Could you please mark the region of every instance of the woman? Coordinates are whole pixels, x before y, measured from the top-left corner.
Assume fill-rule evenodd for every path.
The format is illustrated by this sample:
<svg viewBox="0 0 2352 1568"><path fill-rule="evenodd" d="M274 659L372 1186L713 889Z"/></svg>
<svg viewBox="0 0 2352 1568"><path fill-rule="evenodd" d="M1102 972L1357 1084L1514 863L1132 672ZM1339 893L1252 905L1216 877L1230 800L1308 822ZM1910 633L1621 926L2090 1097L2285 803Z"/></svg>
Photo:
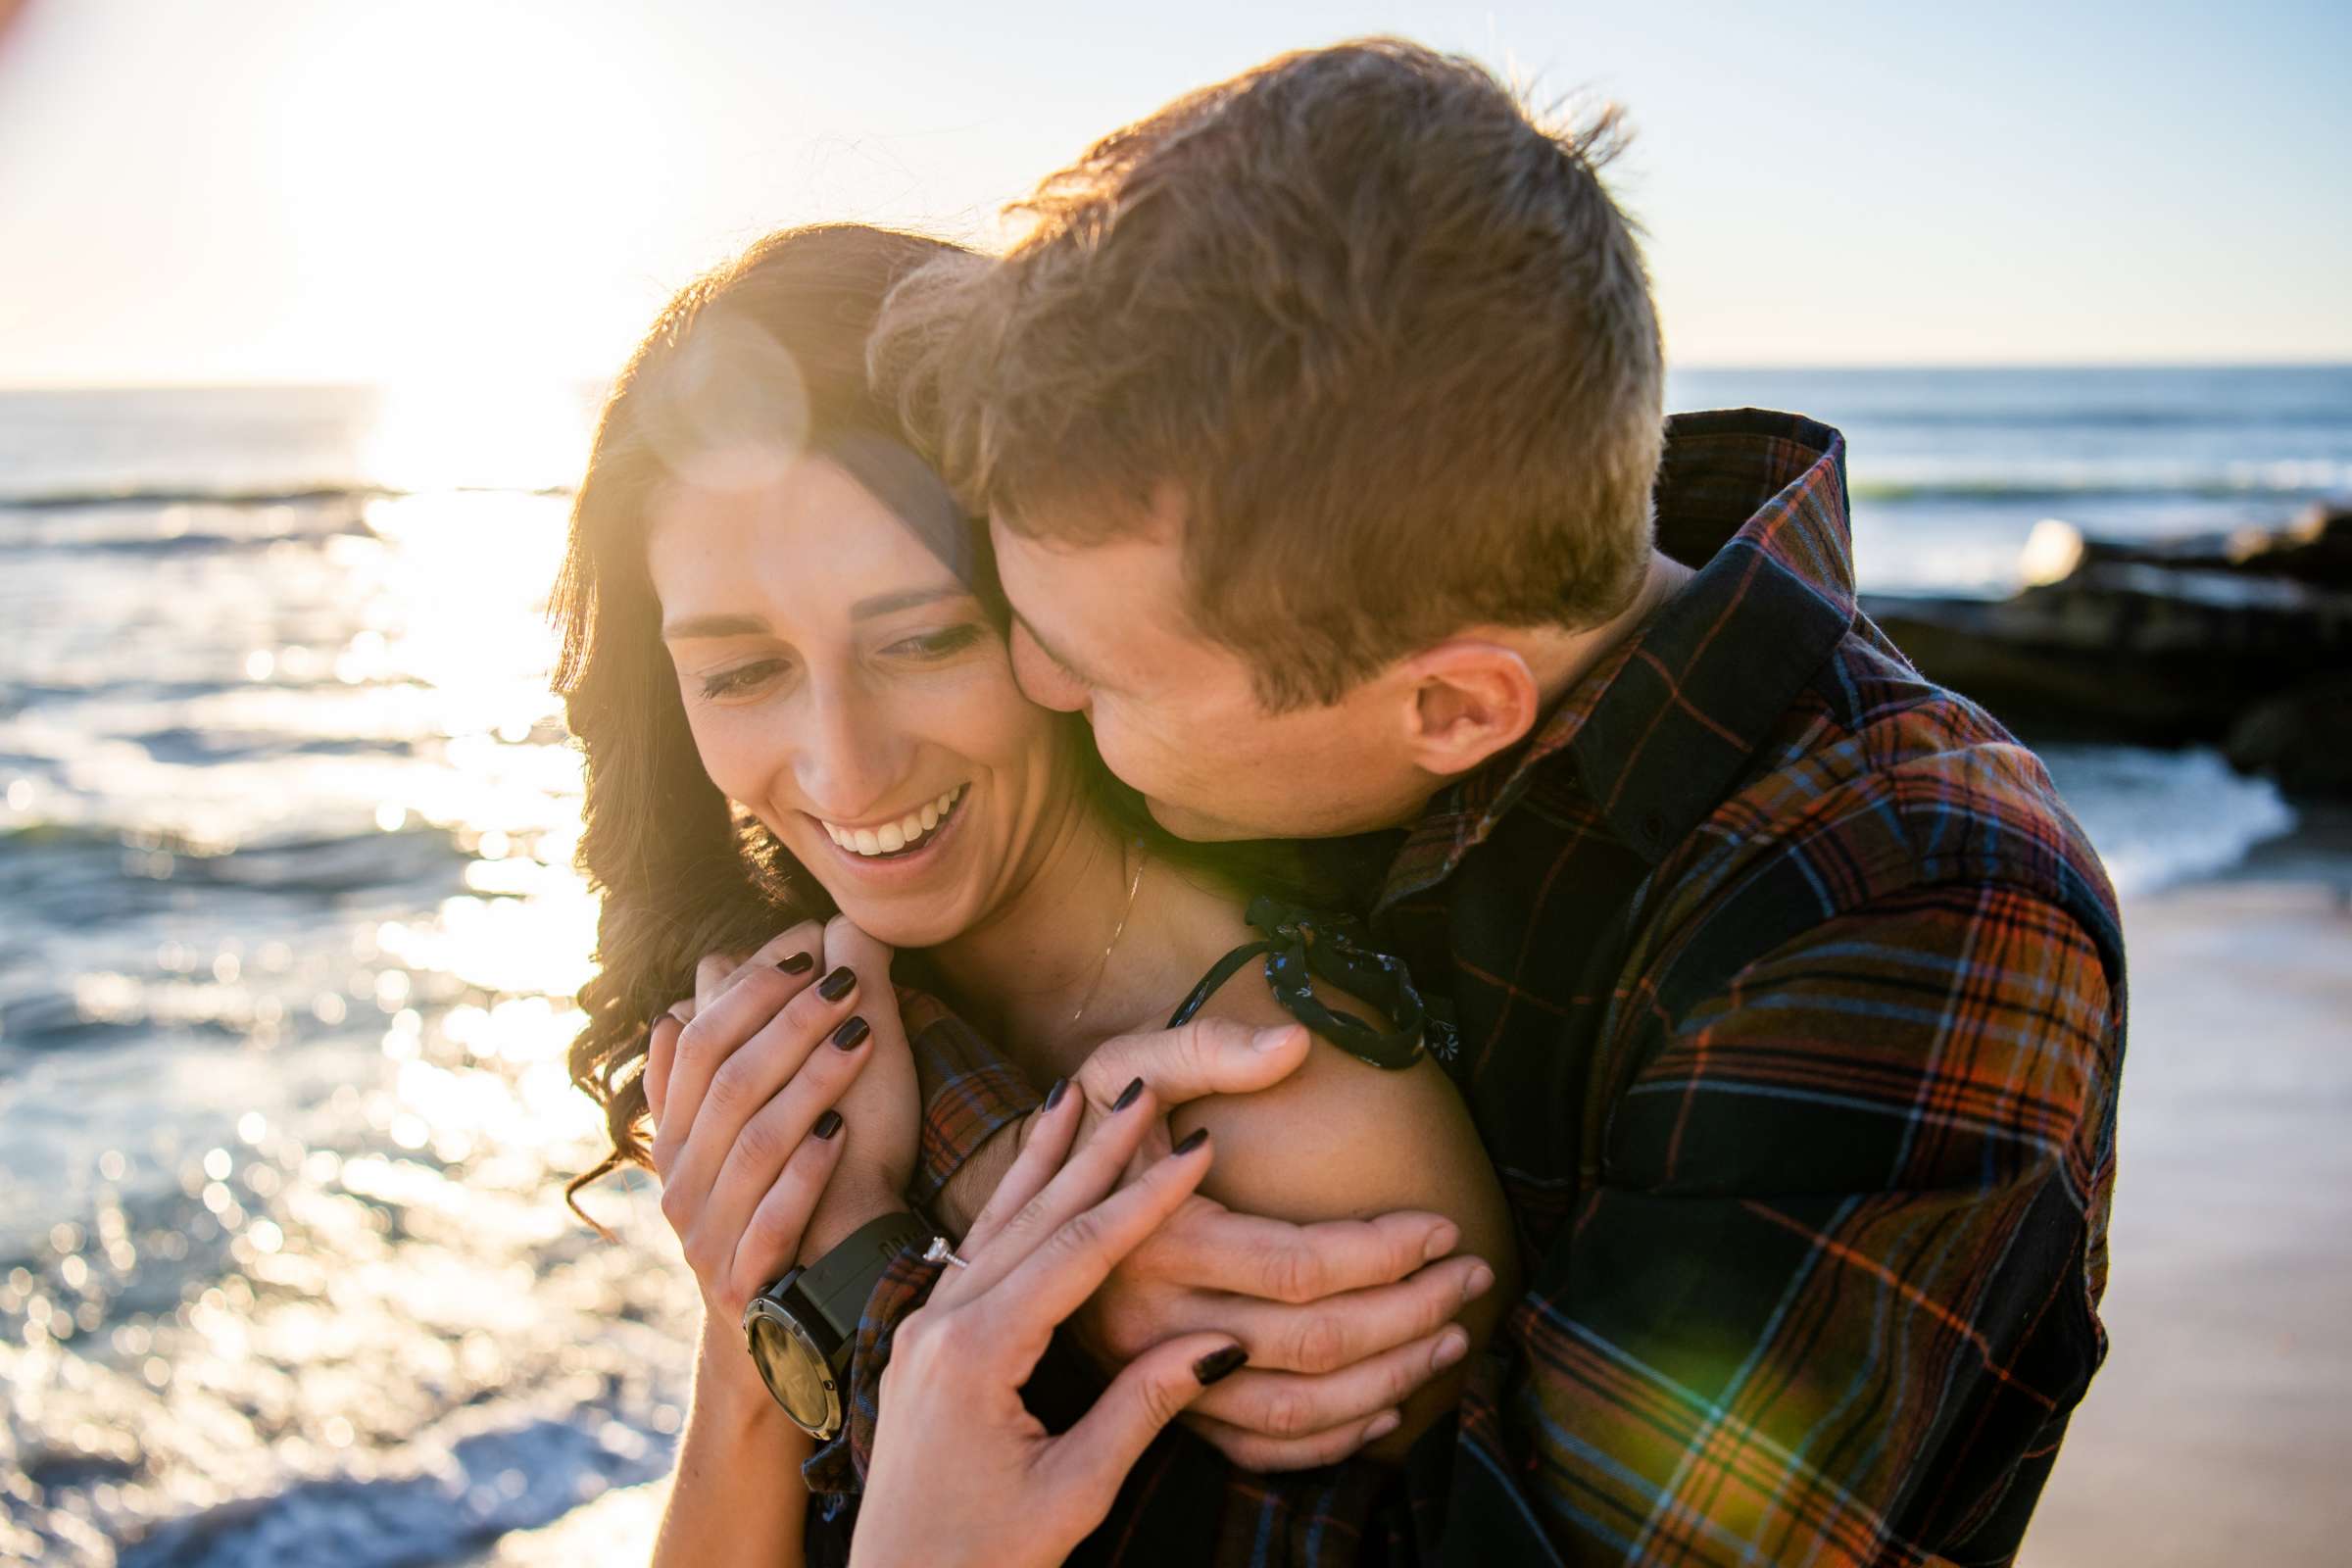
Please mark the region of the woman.
<svg viewBox="0 0 2352 1568"><path fill-rule="evenodd" d="M914 1152L915 1091L887 973L893 948L919 956L922 983L1006 1047L1035 1082L1069 1075L1102 1038L1162 1023L1189 992L1202 1015L1269 1028L1292 1021L1257 963L1203 976L1253 935L1243 906L1274 872L1168 839L1094 764L1082 723L1028 704L1010 675L984 540L865 386L863 337L890 286L948 246L846 224L775 235L673 301L622 376L601 421L556 604L566 637L558 682L587 760L583 863L603 891L598 976L581 993L590 1021L573 1051L574 1078L605 1104L615 1154L572 1189L626 1160L653 1166L708 1304L701 1380L737 1392L736 1415L766 1406L736 1327L746 1300L802 1253L844 1233L841 1215L902 1200ZM1319 1038L1275 1088L1180 1106L1172 1119L1179 1140L1204 1128L1217 1154L1200 1189L1234 1208L1298 1221L1427 1207L1455 1220L1464 1248L1492 1260L1512 1254L1504 1205L1469 1119L1440 1068L1424 1057L1389 1072L1360 1060L1397 1045L1356 1038L1356 1054ZM692 988L699 1021L730 977L707 956L760 950L730 1017L754 1004L767 1021L698 1022L674 1068L692 1121L654 1102L676 1032L645 1023ZM733 1465L690 1428L671 1513L720 1507L739 1541L743 1500L703 1480ZM1392 1453L1453 1400L1444 1379L1384 1426ZM1505 1289L1430 1339L1456 1360L1490 1328ZM808 1451L797 1432L739 1423L735 1435L768 1447L747 1476ZM797 1511L768 1522L798 1544ZM636 1128L650 1111L657 1131L649 1151ZM820 1024L840 1051L811 1051Z"/></svg>

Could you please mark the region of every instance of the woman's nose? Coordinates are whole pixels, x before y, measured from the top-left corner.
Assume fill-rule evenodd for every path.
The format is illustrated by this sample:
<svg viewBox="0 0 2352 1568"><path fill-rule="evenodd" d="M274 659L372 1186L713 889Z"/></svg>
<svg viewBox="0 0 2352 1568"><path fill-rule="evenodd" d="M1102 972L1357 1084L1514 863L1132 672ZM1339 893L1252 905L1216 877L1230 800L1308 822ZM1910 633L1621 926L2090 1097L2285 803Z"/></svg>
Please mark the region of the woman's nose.
<svg viewBox="0 0 2352 1568"><path fill-rule="evenodd" d="M811 691L805 730L796 749L796 780L810 809L822 817L855 823L891 805L890 793L901 780L907 746L891 724L886 709L857 689L819 689Z"/></svg>

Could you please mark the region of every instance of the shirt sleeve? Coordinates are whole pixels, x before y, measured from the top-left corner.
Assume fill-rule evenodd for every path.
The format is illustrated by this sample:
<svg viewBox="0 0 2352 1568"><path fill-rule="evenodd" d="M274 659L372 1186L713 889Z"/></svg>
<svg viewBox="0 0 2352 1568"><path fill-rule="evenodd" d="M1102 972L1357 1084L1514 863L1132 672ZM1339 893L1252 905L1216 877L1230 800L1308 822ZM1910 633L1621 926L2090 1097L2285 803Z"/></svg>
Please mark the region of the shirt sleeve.
<svg viewBox="0 0 2352 1568"><path fill-rule="evenodd" d="M1416 1535L1442 1561L1886 1564L2009 1561L2073 1408L2105 1351L2095 1309L2103 1284L2121 1018L2096 950L2079 925L2044 901L1997 886L1948 886L1884 898L1758 957L1675 1016L1656 1015L1585 1132L1588 1181L1534 1258L1527 1292L1496 1340L1509 1371L1464 1396L1451 1461L1413 1489Z"/></svg>
<svg viewBox="0 0 2352 1568"><path fill-rule="evenodd" d="M969 1026L923 993L901 989L900 1001L925 1100L917 1165L907 1196L916 1210L929 1212L949 1179L997 1129L1026 1113L1041 1099L1019 1072ZM843 1431L806 1461L802 1472L812 1494L830 1499L820 1510L829 1521L841 1512L843 1499L860 1493L871 1455L880 1381L898 1326L926 1300L941 1269L908 1250L893 1260L880 1278L861 1314L850 1373Z"/></svg>
<svg viewBox="0 0 2352 1568"><path fill-rule="evenodd" d="M1023 1116L1040 1103L1042 1098L1021 1073L971 1027L925 994L902 989L900 1000L925 1102L917 1163L908 1197L919 1210L932 1211L941 1193L962 1164L1003 1126Z"/></svg>

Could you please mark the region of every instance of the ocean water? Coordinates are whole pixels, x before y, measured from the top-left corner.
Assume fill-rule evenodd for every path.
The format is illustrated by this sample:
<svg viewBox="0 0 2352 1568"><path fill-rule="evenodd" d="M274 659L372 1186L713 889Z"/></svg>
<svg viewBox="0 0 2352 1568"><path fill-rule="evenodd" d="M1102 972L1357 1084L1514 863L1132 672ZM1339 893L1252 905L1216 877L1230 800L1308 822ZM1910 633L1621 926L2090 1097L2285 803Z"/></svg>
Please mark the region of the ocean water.
<svg viewBox="0 0 2352 1568"><path fill-rule="evenodd" d="M2017 558L2035 521L2057 516L2094 535L2125 539L2278 524L2315 501L2352 497L2352 367L1685 370L1669 375L1670 408L1761 407L1800 411L1838 426L1846 437L1857 565L1866 589L2004 594L2018 585Z"/></svg>
<svg viewBox="0 0 2352 1568"><path fill-rule="evenodd" d="M415 1566L477 1561L489 1542L667 1470L686 1393L696 1298L641 1180L588 1198L622 1239L606 1244L563 1208L561 1183L602 1152L601 1130L562 1067L594 912L572 869L579 777L544 682L554 644L541 616L593 400L580 390L476 387L411 393L323 390L0 393L0 1558L73 1564ZM1998 592L2039 516L2131 533L2283 521L2310 499L2352 489L2352 371L2156 371L1681 373L1674 406L1793 406L1847 430L1865 584ZM2292 820L2275 792L2204 755L2082 748L2050 754L2068 797L2128 889L2223 866Z"/></svg>

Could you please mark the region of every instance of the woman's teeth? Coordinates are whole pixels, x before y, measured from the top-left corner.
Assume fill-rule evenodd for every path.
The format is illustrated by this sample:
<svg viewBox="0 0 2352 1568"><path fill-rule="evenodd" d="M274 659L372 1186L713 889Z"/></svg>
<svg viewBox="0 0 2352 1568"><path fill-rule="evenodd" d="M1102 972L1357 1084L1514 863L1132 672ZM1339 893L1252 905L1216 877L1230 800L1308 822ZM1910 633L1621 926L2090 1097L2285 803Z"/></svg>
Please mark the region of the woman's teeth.
<svg viewBox="0 0 2352 1568"><path fill-rule="evenodd" d="M874 828L848 829L819 818L830 838L841 847L866 857L897 854L916 846L949 815L964 786L958 785L897 821Z"/></svg>

